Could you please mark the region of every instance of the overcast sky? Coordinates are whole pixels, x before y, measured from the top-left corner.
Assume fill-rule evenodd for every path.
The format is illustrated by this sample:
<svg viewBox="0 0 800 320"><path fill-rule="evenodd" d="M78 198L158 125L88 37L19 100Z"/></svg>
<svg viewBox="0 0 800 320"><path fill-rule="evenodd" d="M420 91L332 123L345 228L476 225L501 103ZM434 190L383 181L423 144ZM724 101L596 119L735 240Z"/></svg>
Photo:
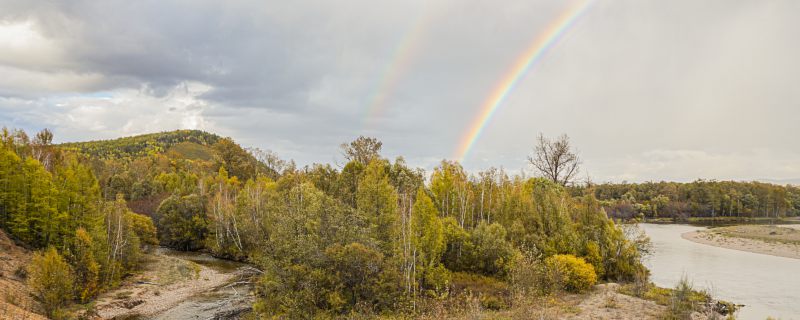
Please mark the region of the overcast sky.
<svg viewBox="0 0 800 320"><path fill-rule="evenodd" d="M411 165L430 169L443 159L451 159L482 105L521 54L574 2L529 0L485 1L462 0L344 1L0 1L0 125L34 131L51 127L58 142L102 139L183 128L205 130L233 138L243 145L272 150L301 164L341 161L338 145L363 134L383 140L385 157L404 156ZM800 1L686 1L597 0L522 79L494 115L463 163L470 172L495 166L513 171L528 170L525 160L538 133L550 136L568 133L584 160L584 172L597 181L693 180L698 179L800 179Z"/></svg>

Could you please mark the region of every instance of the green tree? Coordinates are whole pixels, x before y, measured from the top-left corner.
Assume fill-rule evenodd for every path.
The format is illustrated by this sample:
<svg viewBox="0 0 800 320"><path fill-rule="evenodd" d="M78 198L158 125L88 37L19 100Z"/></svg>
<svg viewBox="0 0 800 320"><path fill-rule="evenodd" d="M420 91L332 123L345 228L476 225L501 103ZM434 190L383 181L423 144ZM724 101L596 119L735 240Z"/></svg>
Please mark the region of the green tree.
<svg viewBox="0 0 800 320"><path fill-rule="evenodd" d="M397 204L398 198L395 189L391 186L386 172L387 166L382 160L373 160L367 167L359 184L356 196L357 202L357 209L365 215L371 234L371 238L377 241L377 245L385 255L392 255L397 248L393 248L393 244L397 243L398 231L398 208Z"/></svg>
<svg viewBox="0 0 800 320"><path fill-rule="evenodd" d="M157 220L160 242L165 245L184 250L195 250L203 247L204 240L208 231L207 226L208 224L206 216L205 202L199 195L194 194L185 196L172 195L161 202L157 210Z"/></svg>
<svg viewBox="0 0 800 320"><path fill-rule="evenodd" d="M213 147L216 152L215 156L215 160L217 168L225 168L231 175L236 177L243 181L254 178L260 173L264 173L264 167L259 165L253 156L229 138L222 138Z"/></svg>
<svg viewBox="0 0 800 320"><path fill-rule="evenodd" d="M337 274L345 289L350 292L349 297L351 308L356 305L359 301L366 300L370 300L379 293L377 285L380 275L384 268L383 255L379 252L363 245L359 243L352 243L342 246L337 244L328 248L325 253L332 259L333 272Z"/></svg>
<svg viewBox="0 0 800 320"><path fill-rule="evenodd" d="M23 189L24 202L20 204L11 220L10 228L13 234L22 240L36 247L41 248L50 245L61 247L63 235L67 233L67 216L63 212L59 212L55 206L56 202L57 190L52 181L52 177L38 161L28 157L22 165L23 178L25 182Z"/></svg>
<svg viewBox="0 0 800 320"><path fill-rule="evenodd" d="M412 209L412 227L411 242L414 248L416 259L418 262L414 270L420 272L416 275L420 280L422 286L426 287L432 279L425 279L435 272L446 246L445 239L444 229L435 206L430 198L421 187L417 193L416 200Z"/></svg>
<svg viewBox="0 0 800 320"><path fill-rule="evenodd" d="M368 165L372 161L380 158L380 151L383 143L375 138L360 136L349 144L344 142L340 147L345 158L349 161L355 161L364 166Z"/></svg>
<svg viewBox="0 0 800 320"><path fill-rule="evenodd" d="M74 267L74 271L76 287L75 286L76 294L80 302L85 303L97 294L100 289L99 277L100 275L100 267L95 258L95 246L94 241L85 229L80 228L76 230L75 239L72 246L72 264Z"/></svg>

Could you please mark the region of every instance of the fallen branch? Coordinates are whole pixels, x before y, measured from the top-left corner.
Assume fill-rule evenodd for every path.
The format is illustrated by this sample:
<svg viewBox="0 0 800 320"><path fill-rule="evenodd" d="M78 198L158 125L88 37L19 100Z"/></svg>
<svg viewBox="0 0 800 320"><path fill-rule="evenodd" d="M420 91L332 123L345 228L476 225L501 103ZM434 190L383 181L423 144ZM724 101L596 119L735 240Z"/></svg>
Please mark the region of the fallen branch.
<svg viewBox="0 0 800 320"><path fill-rule="evenodd" d="M251 282L249 281L237 281L239 282L234 282L227 285L222 288L226 288L235 286L240 285L251 284Z"/></svg>
<svg viewBox="0 0 800 320"><path fill-rule="evenodd" d="M264 274L264 271L251 266L248 266L244 267L239 268L243 271L249 271L254 272L260 274Z"/></svg>

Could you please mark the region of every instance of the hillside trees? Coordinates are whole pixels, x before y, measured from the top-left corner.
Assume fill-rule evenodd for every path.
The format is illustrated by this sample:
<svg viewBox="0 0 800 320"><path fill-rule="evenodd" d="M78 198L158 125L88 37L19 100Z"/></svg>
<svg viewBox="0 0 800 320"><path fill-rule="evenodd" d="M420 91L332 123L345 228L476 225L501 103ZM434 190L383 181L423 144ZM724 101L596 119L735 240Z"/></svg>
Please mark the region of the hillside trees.
<svg viewBox="0 0 800 320"><path fill-rule="evenodd" d="M38 298L46 305L48 314L59 318L57 311L72 300L86 302L101 290L117 283L120 278L138 266L141 250L145 250L147 245L157 245L154 226L150 218L130 212L124 199L120 197L116 201L106 202L101 195L101 189L92 169L82 157L70 152L62 153L59 147L51 145L52 133L48 131L39 132L31 142L22 131L11 131L4 129L0 135L0 226L14 238L33 248L42 250L28 268L31 286L36 289Z"/></svg>
<svg viewBox="0 0 800 320"><path fill-rule="evenodd" d="M215 163L218 168L223 168L233 176L243 181L256 177L259 173L263 173L263 165L259 165L259 162L254 159L252 155L229 138L223 138L213 145L215 153Z"/></svg>
<svg viewBox="0 0 800 320"><path fill-rule="evenodd" d="M248 254L258 249L265 239L269 239L271 227L277 214L280 209L280 195L278 194L277 185L272 179L265 177L260 177L255 180L248 180L239 192L236 201L236 212L239 231L244 249L244 253Z"/></svg>
<svg viewBox="0 0 800 320"><path fill-rule="evenodd" d="M99 236L107 245L105 249L104 282L107 286L116 285L123 276L138 265L141 258L143 241L155 243L155 227L150 219L132 212L128 208L124 199L120 194L115 201L104 204L103 217L104 232Z"/></svg>
<svg viewBox="0 0 800 320"><path fill-rule="evenodd" d="M244 248L242 242L242 238L236 213L236 202L237 192L239 188L239 181L236 176L230 177L224 167L221 167L216 177L210 179L207 183L211 195L209 201L208 207L209 229L210 234L207 247L219 256L230 257L244 256Z"/></svg>

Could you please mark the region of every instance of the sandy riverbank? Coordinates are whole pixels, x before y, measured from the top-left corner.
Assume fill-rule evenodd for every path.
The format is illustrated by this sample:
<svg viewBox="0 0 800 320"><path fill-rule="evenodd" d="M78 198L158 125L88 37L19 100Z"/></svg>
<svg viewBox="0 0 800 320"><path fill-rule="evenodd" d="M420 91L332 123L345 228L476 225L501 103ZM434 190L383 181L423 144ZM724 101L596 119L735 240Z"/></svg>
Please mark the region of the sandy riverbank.
<svg viewBox="0 0 800 320"><path fill-rule="evenodd" d="M682 234L682 238L698 243L724 248L756 253L798 259L800 259L800 229L796 226L787 227L783 226L744 225L740 226L724 227L690 232Z"/></svg>
<svg viewBox="0 0 800 320"><path fill-rule="evenodd" d="M225 285L233 281L234 273L223 273L205 266L159 253L149 255L145 272L127 279L120 288L105 293L97 300L92 314L94 319L106 319L129 316L153 316L168 310L176 306L187 299L197 294L208 292Z"/></svg>

